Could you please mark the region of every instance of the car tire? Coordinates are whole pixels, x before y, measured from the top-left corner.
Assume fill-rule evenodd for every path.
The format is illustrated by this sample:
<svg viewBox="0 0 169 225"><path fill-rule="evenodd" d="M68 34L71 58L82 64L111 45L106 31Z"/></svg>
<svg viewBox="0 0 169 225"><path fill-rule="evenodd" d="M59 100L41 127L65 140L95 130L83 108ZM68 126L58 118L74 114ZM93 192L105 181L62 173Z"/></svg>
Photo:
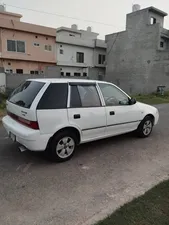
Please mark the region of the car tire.
<svg viewBox="0 0 169 225"><path fill-rule="evenodd" d="M136 132L138 137L145 138L149 137L153 129L154 121L152 117L150 116L146 116L141 122L138 127L137 131Z"/></svg>
<svg viewBox="0 0 169 225"><path fill-rule="evenodd" d="M46 150L46 154L50 160L51 160L55 162L64 162L72 158L73 154L74 155L77 144L77 136L73 133L68 132L70 131L62 131L55 135L51 140Z"/></svg>

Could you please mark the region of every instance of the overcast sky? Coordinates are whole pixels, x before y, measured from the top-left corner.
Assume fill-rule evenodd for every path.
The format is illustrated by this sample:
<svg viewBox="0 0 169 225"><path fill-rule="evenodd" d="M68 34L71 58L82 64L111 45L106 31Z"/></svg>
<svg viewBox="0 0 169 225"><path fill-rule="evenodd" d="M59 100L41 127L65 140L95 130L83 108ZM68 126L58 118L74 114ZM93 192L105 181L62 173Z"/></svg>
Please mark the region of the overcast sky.
<svg viewBox="0 0 169 225"><path fill-rule="evenodd" d="M87 26L91 26L94 32L100 33L100 38L104 38L104 35L115 32L119 31L124 30L126 14L131 12L132 8L132 4L140 4L142 8L153 6L158 8L169 13L169 0L115 0L55 0L0 0L0 2L6 4L6 10L9 11L22 14L23 16L22 21L30 23L38 24L46 26L50 26L56 28L62 26L66 26L70 27L72 23L73 24L77 24L80 29L86 29ZM78 18L82 20L78 20L61 17L53 15L49 15L42 13L33 12L29 10L21 9L9 6L10 5L23 8L31 9L64 15L66 16ZM90 22L84 22L83 20L89 20L100 22L106 24L111 24L111 26L104 25ZM165 25L169 30L169 18L166 17L165 21Z"/></svg>

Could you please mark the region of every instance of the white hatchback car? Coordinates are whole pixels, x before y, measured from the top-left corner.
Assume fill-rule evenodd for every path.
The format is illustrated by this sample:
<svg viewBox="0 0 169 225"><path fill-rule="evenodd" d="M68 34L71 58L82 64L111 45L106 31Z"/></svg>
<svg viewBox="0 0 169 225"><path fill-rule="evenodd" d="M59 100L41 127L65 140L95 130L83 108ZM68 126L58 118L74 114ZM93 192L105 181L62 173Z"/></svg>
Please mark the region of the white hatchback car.
<svg viewBox="0 0 169 225"><path fill-rule="evenodd" d="M76 145L129 132L136 130L137 134L141 137L148 137L152 130L153 126L157 124L159 117L158 110L154 107L138 102L130 97L123 91L114 84L100 81L67 79L29 79L15 89L7 101L7 115L3 119L3 124L10 138L19 143L27 149L34 151L45 151L50 158L57 161L65 161L71 158L74 154Z"/></svg>

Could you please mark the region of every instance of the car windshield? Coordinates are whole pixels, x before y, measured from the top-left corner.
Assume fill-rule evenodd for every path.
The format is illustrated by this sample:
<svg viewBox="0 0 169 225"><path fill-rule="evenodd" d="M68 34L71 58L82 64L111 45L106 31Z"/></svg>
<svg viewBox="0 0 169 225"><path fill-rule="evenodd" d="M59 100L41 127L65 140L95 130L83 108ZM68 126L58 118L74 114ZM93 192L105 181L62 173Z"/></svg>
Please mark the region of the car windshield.
<svg viewBox="0 0 169 225"><path fill-rule="evenodd" d="M17 88L13 91L8 100L10 101L10 102L23 107L26 108L30 108L36 96L44 85L44 83L43 82L31 81L27 81L23 83Z"/></svg>

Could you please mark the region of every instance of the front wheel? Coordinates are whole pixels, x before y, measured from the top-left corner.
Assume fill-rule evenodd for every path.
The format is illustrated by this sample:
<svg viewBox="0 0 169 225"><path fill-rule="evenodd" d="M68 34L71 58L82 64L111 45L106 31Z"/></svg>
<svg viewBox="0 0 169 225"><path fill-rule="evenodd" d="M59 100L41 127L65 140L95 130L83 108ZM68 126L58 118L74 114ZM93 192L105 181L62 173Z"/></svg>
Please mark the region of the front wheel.
<svg viewBox="0 0 169 225"><path fill-rule="evenodd" d="M74 154L77 143L77 138L75 134L65 131L64 131L55 135L51 141L48 148L47 149L47 154L49 158L53 161L59 162L63 162L69 160L73 155Z"/></svg>
<svg viewBox="0 0 169 225"><path fill-rule="evenodd" d="M140 137L144 138L148 137L151 133L153 128L154 123L153 122L153 118L150 116L146 116L139 125L137 131L137 135Z"/></svg>

